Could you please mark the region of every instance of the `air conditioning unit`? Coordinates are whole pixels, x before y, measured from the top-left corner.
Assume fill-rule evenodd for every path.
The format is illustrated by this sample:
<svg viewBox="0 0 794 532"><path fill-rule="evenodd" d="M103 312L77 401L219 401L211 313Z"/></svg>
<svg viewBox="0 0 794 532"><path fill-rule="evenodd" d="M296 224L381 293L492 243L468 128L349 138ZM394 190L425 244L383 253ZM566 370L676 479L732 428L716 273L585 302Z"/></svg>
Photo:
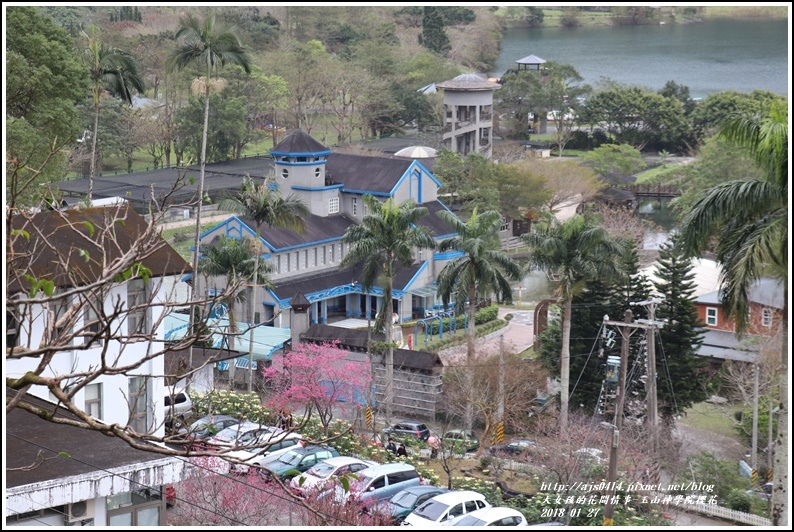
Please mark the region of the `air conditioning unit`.
<svg viewBox="0 0 794 532"><path fill-rule="evenodd" d="M72 523L80 521L94 519L95 515L95 500L94 499L68 504L66 506L65 519L66 523Z"/></svg>

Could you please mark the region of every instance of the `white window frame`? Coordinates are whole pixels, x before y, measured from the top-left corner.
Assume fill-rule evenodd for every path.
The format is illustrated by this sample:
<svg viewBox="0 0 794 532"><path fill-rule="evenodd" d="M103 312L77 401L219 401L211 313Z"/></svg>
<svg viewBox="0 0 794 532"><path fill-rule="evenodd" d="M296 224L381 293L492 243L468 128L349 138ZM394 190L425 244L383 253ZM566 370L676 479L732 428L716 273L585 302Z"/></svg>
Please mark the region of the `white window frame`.
<svg viewBox="0 0 794 532"><path fill-rule="evenodd" d="M766 327L768 328L772 326L773 320L773 313L771 308L762 308L762 326Z"/></svg>
<svg viewBox="0 0 794 532"><path fill-rule="evenodd" d="M138 433L148 433L150 426L152 410L152 384L149 376L134 376L128 378L128 396L127 396L129 411L129 426Z"/></svg>
<svg viewBox="0 0 794 532"><path fill-rule="evenodd" d="M102 408L102 383L94 383L86 385L84 393L85 394L84 407L85 412L95 418L100 420L103 419Z"/></svg>
<svg viewBox="0 0 794 532"><path fill-rule="evenodd" d="M706 324L709 326L718 326L719 322L718 318L719 314L717 307L706 307Z"/></svg>
<svg viewBox="0 0 794 532"><path fill-rule="evenodd" d="M339 213L339 199L338 197L334 197L329 199L329 207L328 205L329 210L329 214L332 214Z"/></svg>
<svg viewBox="0 0 794 532"><path fill-rule="evenodd" d="M354 197L352 199L352 212L353 216L357 216L357 199L358 198Z"/></svg>
<svg viewBox="0 0 794 532"><path fill-rule="evenodd" d="M128 312L127 317L128 334L131 336L136 333L146 335L149 328L149 308L147 307ZM145 304L147 300L147 288L143 279L134 279L129 282L127 286L127 309ZM134 341L148 341L142 337Z"/></svg>

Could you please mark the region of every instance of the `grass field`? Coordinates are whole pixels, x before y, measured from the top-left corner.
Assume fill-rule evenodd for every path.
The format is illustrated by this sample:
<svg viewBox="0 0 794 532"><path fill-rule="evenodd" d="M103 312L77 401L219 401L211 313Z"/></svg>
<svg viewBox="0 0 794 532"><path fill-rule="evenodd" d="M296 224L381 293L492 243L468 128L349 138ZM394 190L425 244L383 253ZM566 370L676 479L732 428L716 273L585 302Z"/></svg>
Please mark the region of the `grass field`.
<svg viewBox="0 0 794 532"><path fill-rule="evenodd" d="M733 414L734 410L738 410L742 407L729 404L719 405L705 402L701 402L694 405L686 411L686 416L677 421L693 427L714 432L729 437L736 438L737 434L734 428Z"/></svg>

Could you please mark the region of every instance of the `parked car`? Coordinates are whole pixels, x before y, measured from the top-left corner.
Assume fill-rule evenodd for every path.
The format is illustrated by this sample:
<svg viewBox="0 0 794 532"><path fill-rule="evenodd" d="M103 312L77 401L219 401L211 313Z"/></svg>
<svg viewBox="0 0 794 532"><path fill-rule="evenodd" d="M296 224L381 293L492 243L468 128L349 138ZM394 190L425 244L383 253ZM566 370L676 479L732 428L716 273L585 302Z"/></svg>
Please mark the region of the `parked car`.
<svg viewBox="0 0 794 532"><path fill-rule="evenodd" d="M181 390L171 395L164 396L165 416L168 417L177 417L184 419L192 413L192 400L186 391Z"/></svg>
<svg viewBox="0 0 794 532"><path fill-rule="evenodd" d="M448 521L443 524L447 526L528 526L525 516L519 511L512 508L504 507L491 507L475 511Z"/></svg>
<svg viewBox="0 0 794 532"><path fill-rule="evenodd" d="M223 430L227 428L240 423L238 419L225 415L213 415L203 417L195 421L188 426L180 428L177 433L187 439L198 441L207 439L216 435Z"/></svg>
<svg viewBox="0 0 794 532"><path fill-rule="evenodd" d="M402 439L406 436L408 436L425 441L430 437L430 431L425 423L416 421L403 421L390 427L383 428L383 432L387 437L392 437L395 439Z"/></svg>
<svg viewBox="0 0 794 532"><path fill-rule="evenodd" d="M252 449L232 451L225 456L246 462L248 465L232 463L229 469L233 472L244 474L248 472L250 465L257 466L261 466L267 461L288 451L297 449L302 447L303 436L296 433L277 432L272 433L261 442L262 446Z"/></svg>
<svg viewBox="0 0 794 532"><path fill-rule="evenodd" d="M537 446L536 442L531 440L518 440L502 445L494 445L489 448L489 453L495 456L506 456L515 457L529 452L533 448Z"/></svg>
<svg viewBox="0 0 794 532"><path fill-rule="evenodd" d="M270 459L265 459L261 465L264 469L259 470L266 476L278 476L283 479L289 479L306 471L318 463L330 458L340 456L337 450L332 447L317 445L310 445L292 449L284 453Z"/></svg>
<svg viewBox="0 0 794 532"><path fill-rule="evenodd" d="M446 449L453 449L459 443L466 452L478 450L480 442L479 441L472 431L461 429L452 429L443 434L443 439Z"/></svg>
<svg viewBox="0 0 794 532"><path fill-rule="evenodd" d="M375 511L387 516L391 516L395 523L400 523L415 509L431 498L441 494L449 492L447 489L435 486L427 485L419 485L402 490L388 500L381 501L375 506Z"/></svg>
<svg viewBox="0 0 794 532"><path fill-rule="evenodd" d="M379 501L388 499L404 489L421 485L422 480L414 466L400 462L378 465L357 472L358 480L350 483L350 488L347 492L340 486L335 486L323 494L323 496L333 496L338 503L353 497L367 506L374 505Z"/></svg>
<svg viewBox="0 0 794 532"><path fill-rule="evenodd" d="M215 447L227 447L225 448L253 445L258 443L269 437L273 433L279 432L281 430L276 427L261 425L257 423L247 421L230 426L222 430L212 437L206 442L208 446Z"/></svg>
<svg viewBox="0 0 794 532"><path fill-rule="evenodd" d="M297 492L303 494L313 490L321 491L329 486L328 485L334 479L350 473L357 473L362 470L378 465L376 462L345 456L340 456L327 459L313 466L305 472L293 478L289 486Z"/></svg>
<svg viewBox="0 0 794 532"><path fill-rule="evenodd" d="M472 491L453 491L435 496L417 508L405 518L403 525L409 525L431 527L442 525L447 521L478 510L491 507L482 494Z"/></svg>

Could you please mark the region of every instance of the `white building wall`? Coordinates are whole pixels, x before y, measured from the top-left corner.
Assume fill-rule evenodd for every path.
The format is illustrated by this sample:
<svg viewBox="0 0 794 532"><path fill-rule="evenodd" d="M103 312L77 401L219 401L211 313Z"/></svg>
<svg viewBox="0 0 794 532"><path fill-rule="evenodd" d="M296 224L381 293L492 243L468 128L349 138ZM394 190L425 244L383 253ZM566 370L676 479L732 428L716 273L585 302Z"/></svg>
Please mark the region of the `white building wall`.
<svg viewBox="0 0 794 532"><path fill-rule="evenodd" d="M101 403L103 422L126 425L129 418L127 399L129 387L129 375L139 375L158 376L150 380L151 412L150 427L155 435L163 435L164 390L162 376L164 372L163 356L159 356L146 361L127 375L102 375L93 382L102 384ZM104 354L104 364L112 368L134 364L151 353L163 350L164 325L161 318L166 308L157 304L166 301L171 292L172 280L167 283L158 283L159 279L152 279L149 288L156 291L152 296L152 305L149 310L148 325L160 323L150 340L123 344L113 341ZM66 349L56 354L41 376L49 377L96 370L101 367L103 348L99 346L84 350ZM25 320L20 325L20 345L39 346L46 324L46 311L40 304L30 314L32 321ZM34 371L38 364L38 359L25 358L21 359L6 359L6 377L20 377L29 371ZM126 306L127 296L127 284L113 287L104 305L107 312L111 313L114 303L121 302ZM53 399L45 386L34 386L30 390L31 394L49 400ZM115 334L126 334L127 328L126 320L112 325ZM76 405L84 407L84 389L75 395ZM81 341L79 337L74 337L75 342Z"/></svg>

